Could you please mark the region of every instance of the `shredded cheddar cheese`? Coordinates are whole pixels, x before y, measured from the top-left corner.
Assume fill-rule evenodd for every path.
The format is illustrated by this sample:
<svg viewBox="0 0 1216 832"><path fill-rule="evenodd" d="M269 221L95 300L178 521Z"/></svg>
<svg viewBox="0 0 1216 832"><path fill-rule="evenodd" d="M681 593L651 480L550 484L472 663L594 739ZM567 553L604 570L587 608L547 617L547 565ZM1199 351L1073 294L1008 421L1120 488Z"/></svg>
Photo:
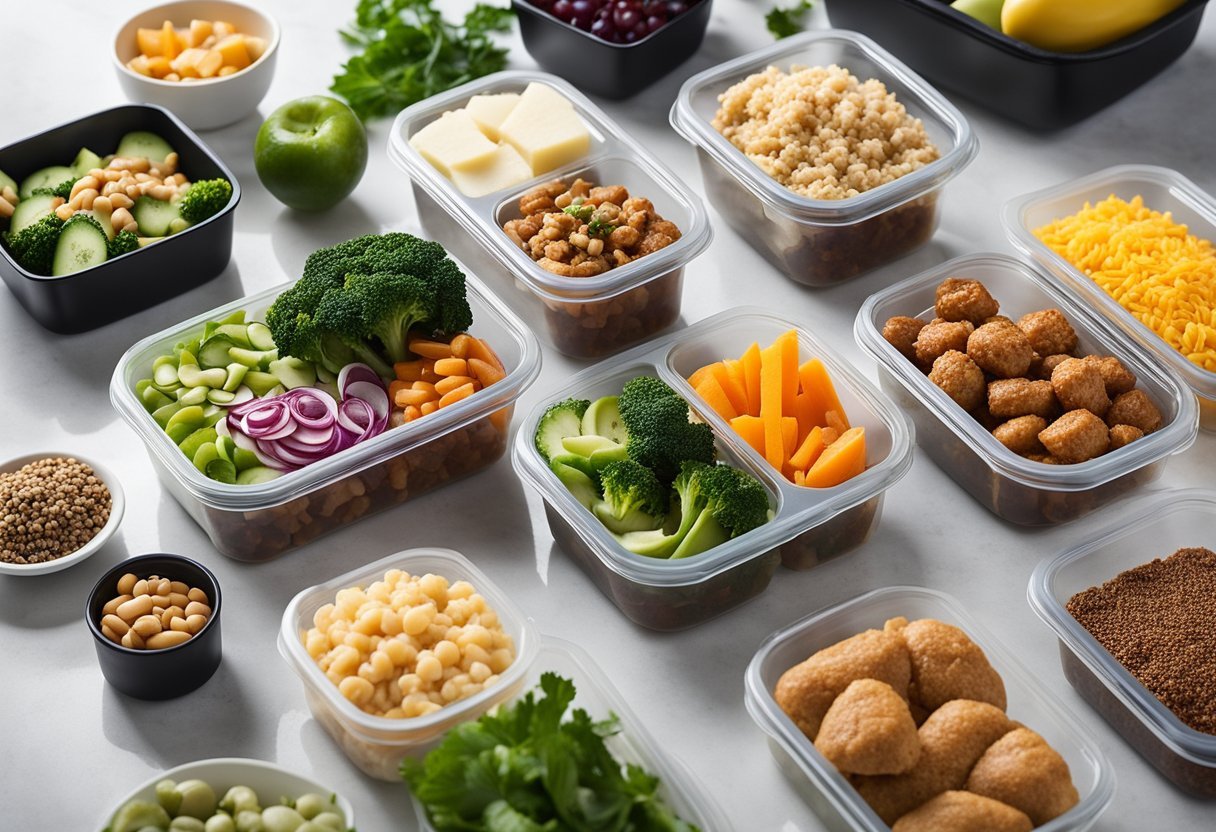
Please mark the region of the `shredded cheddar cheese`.
<svg viewBox="0 0 1216 832"><path fill-rule="evenodd" d="M1113 195L1091 206L1088 202L1081 211L1034 230L1040 240L1087 275L1113 299L1193 363L1206 370L1216 372L1216 249L1211 242L1190 234L1186 225L1174 222L1169 212L1162 213L1146 208L1140 195L1129 203Z"/></svg>

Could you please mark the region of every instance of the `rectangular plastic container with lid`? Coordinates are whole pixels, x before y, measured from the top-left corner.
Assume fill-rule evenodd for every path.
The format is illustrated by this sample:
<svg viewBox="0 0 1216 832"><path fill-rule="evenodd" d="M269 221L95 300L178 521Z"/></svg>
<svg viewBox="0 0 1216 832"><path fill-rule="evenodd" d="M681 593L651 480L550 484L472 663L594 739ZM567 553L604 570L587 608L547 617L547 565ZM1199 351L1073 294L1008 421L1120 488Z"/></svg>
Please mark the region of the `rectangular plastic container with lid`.
<svg viewBox="0 0 1216 832"><path fill-rule="evenodd" d="M942 187L971 161L979 146L964 116L932 87L869 38L846 30L825 30L788 37L771 46L697 74L684 83L669 116L674 129L695 146L709 203L757 250L794 281L813 286L834 285L900 257L931 239L939 217L938 201ZM919 118L941 154L937 160L890 183L844 200L815 200L799 196L774 180L711 126L721 94L734 84L773 65L787 72L794 66L823 66L839 64L862 81L872 78L882 81L913 117Z"/></svg>
<svg viewBox="0 0 1216 832"><path fill-rule="evenodd" d="M807 569L855 549L864 542L880 518L883 495L911 466L912 433L904 415L839 355L805 330L762 310L743 308L713 316L674 334L592 367L541 399L518 430L513 450L513 465L522 478L542 494L552 535L565 552L585 570L604 594L632 621L655 630L675 630L699 624L763 592L780 563L792 569ZM737 466L757 477L767 488L775 515L770 522L701 554L678 560L655 559L626 551L554 475L533 444L537 422L551 404L569 397L592 400L619 393L626 382L639 375L654 375L665 381L687 400L694 414L711 426L717 441L719 460ZM852 424L865 426L867 445L867 470L835 488L813 489L790 484L698 397L684 379L702 365L741 354L755 340L766 346L791 327L798 331L801 360L817 356L824 362Z"/></svg>
<svg viewBox="0 0 1216 832"><path fill-rule="evenodd" d="M1007 255L981 253L956 258L870 296L856 316L854 332L858 344L877 361L881 385L914 420L921 449L979 503L1006 521L1023 525L1049 525L1073 520L1160 475L1169 456L1189 448L1197 436L1198 407L1178 375L1141 346L1114 334L1098 321L1094 313L1033 268ZM1030 312L1056 307L1064 314L1079 337L1079 354L1115 355L1138 379L1138 384L1162 413L1162 428L1125 447L1082 463L1061 466L1032 461L1013 453L881 336L884 323L894 315L932 319L936 287L949 276L981 281L1000 306L1000 313L1015 320Z"/></svg>
<svg viewBox="0 0 1216 832"><path fill-rule="evenodd" d="M820 650L869 629L882 629L885 621L902 616L910 620L930 618L961 628L984 652L993 668L1001 675L1006 692L1008 716L1041 735L1065 760L1081 800L1070 811L1037 828L1036 832L1082 832L1093 827L1114 796L1114 771L1091 732L1053 695L953 597L931 589L899 585L875 590L812 614L767 637L749 664L745 676L745 706L768 740L771 752L782 770L829 829L863 832L887 832L888 828L847 781L780 708L772 693L782 674Z"/></svg>
<svg viewBox="0 0 1216 832"><path fill-rule="evenodd" d="M475 395L327 458L268 482L252 485L224 484L206 477L193 465L152 418L133 391L137 381L150 376L154 358L172 352L173 345L201 334L204 324L241 309L258 321L288 283L230 303L135 343L120 359L110 383L110 402L143 441L161 482L201 527L221 553L236 560L258 562L268 561L327 533L493 464L505 450L514 403L539 373L539 345L528 328L488 292L475 277L467 275L467 294L474 318L470 333L487 341L506 366L507 377Z"/></svg>
<svg viewBox="0 0 1216 832"><path fill-rule="evenodd" d="M1128 334L1144 345L1178 373L1199 399L1201 428L1216 432L1216 372L1192 362L1132 314L1087 275L1044 244L1034 234L1035 229L1079 211L1088 203L1093 204L1113 195L1127 201L1141 195L1146 207L1158 212L1170 212L1175 223L1186 224L1189 233L1216 244L1216 200L1190 180L1171 169L1144 165L1123 165L1110 168L1017 198L1006 205L1004 212L1006 231L1015 247L1041 265L1068 289L1098 311L1115 330Z"/></svg>
<svg viewBox="0 0 1216 832"><path fill-rule="evenodd" d="M560 352L580 360L613 354L655 335L674 323L680 314L684 266L708 247L712 234L702 201L663 164L604 114L602 110L566 81L542 72L510 71L493 74L413 105L398 115L391 132L388 155L411 179L421 223L428 233L486 278L497 293ZM412 135L445 112L462 107L474 95L522 92L532 82L547 84L569 99L591 134L590 151L577 161L502 191L475 198L465 196L408 143ZM571 182L579 176L598 185L624 185L632 196L650 199L656 211L679 228L682 236L669 246L592 277L566 277L543 269L502 230L505 222L520 218L519 197L539 185L559 178Z"/></svg>
<svg viewBox="0 0 1216 832"><path fill-rule="evenodd" d="M473 718L517 694L522 693L540 649L540 636L531 620L479 569L459 552L439 548L420 548L399 552L299 592L285 608L278 640L279 652L303 682L309 710L356 766L373 778L400 783L399 763L406 757L420 757L437 745L446 731L465 720ZM345 698L308 653L301 637L313 626L314 615L323 605L333 604L338 591L352 587L364 588L383 577L390 570L401 570L415 576L435 573L451 582L466 581L484 598L487 606L497 613L503 629L513 640L516 656L514 662L500 675L499 682L470 697L453 703L425 716L401 719L369 715Z"/></svg>
<svg viewBox="0 0 1216 832"><path fill-rule="evenodd" d="M658 795L679 818L705 832L724 832L732 827L715 800L693 777L680 759L663 749L649 733L611 681L599 668L591 655L571 642L545 634L540 637L540 649L527 669L519 690L521 694L538 684L543 673L551 672L573 681L577 694L571 707L585 709L592 720L601 720L615 713L621 732L605 740L609 750L620 762L637 764L659 779ZM421 805L415 798L414 805L419 827L424 832L434 832L435 827L429 822ZM688 747L690 751L696 746L690 743Z"/></svg>
<svg viewBox="0 0 1216 832"><path fill-rule="evenodd" d="M1096 537L1038 565L1027 590L1032 609L1057 635L1063 673L1073 687L1133 748L1178 788L1198 797L1216 799L1216 736L1200 732L1183 723L1067 612L1066 605L1072 595L1111 580L1119 574L1185 547L1216 548L1216 491L1183 488L1153 495L1130 505L1104 512L1102 525L1095 524ZM1201 649L1212 650L1211 642Z"/></svg>

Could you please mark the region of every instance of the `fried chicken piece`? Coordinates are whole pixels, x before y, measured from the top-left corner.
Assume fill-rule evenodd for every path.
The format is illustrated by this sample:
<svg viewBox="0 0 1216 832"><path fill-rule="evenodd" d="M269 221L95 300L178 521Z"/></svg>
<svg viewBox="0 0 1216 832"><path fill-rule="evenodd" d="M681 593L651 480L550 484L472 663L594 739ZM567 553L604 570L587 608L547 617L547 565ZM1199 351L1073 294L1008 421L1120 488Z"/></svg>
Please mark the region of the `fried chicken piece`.
<svg viewBox="0 0 1216 832"><path fill-rule="evenodd" d="M1015 326L999 322L983 324L968 336L966 354L985 372L1004 379L1024 376L1028 371L1035 352L1024 334Z"/></svg>
<svg viewBox="0 0 1216 832"><path fill-rule="evenodd" d="M977 326L987 318L997 314L999 307L998 303L981 283L975 280L951 277L945 280L937 288L935 294L935 311L937 316L949 321L968 321Z"/></svg>
<svg viewBox="0 0 1216 832"><path fill-rule="evenodd" d="M1118 424L1111 427L1109 431L1110 445L1110 451L1123 447L1144 436L1144 432L1140 429L1130 425Z"/></svg>
<svg viewBox="0 0 1216 832"><path fill-rule="evenodd" d="M917 362L915 344L920 331L926 326L925 322L917 318L905 316L893 316L883 325L882 337L894 346L900 353L913 362Z"/></svg>
<svg viewBox="0 0 1216 832"><path fill-rule="evenodd" d="M1028 415L1038 416L1045 419L1053 417L1059 412L1059 406L1052 384L1047 381L1016 378L1012 379L998 379L988 384L987 397L988 408L995 417L1007 419Z"/></svg>
<svg viewBox="0 0 1216 832"><path fill-rule="evenodd" d="M934 360L928 378L965 410L973 410L983 403L985 395L985 381L983 371L967 356L959 350L949 350Z"/></svg>
<svg viewBox="0 0 1216 832"><path fill-rule="evenodd" d="M1066 354L1056 354L1044 356L1038 368L1037 378L1049 381L1054 370L1059 364L1072 357Z"/></svg>
<svg viewBox="0 0 1216 832"><path fill-rule="evenodd" d="M872 679L856 679L834 701L824 716L814 743L816 748L842 772L852 774L900 774L911 770L919 759L921 750L916 726L907 703L889 684Z"/></svg>
<svg viewBox="0 0 1216 832"><path fill-rule="evenodd" d="M1035 826L1040 826L1066 812L1079 802L1079 794L1072 781L1067 762L1038 733L1020 726L1006 734L987 749L974 766L966 782L966 789L971 792L998 800L1025 813Z"/></svg>
<svg viewBox="0 0 1216 832"><path fill-rule="evenodd" d="M1096 367L1103 380L1108 397L1112 399L1119 395L1135 388L1137 380L1135 375L1123 365L1119 359L1113 356L1103 356L1092 355L1084 357L1084 361Z"/></svg>
<svg viewBox="0 0 1216 832"><path fill-rule="evenodd" d="M788 670L780 677L774 691L774 697L778 705L808 738L815 740L823 718L836 698L856 679L872 679L887 683L901 698L906 698L911 669L907 649L899 635L876 630L867 630L821 650Z"/></svg>
<svg viewBox="0 0 1216 832"><path fill-rule="evenodd" d="M922 750L920 760L911 772L900 775L859 776L853 780L857 791L885 823L891 824L904 815L945 791L961 789L975 763L992 744L1016 726L1000 709L987 703L955 699L935 710L917 731Z"/></svg>
<svg viewBox="0 0 1216 832"><path fill-rule="evenodd" d="M988 703L1002 710L1006 707L1005 687L1000 676L991 666L982 650L958 627L933 619L919 619L898 630L908 650L911 663L911 676L907 697L932 712L951 700L961 699Z"/></svg>
<svg viewBox="0 0 1216 832"><path fill-rule="evenodd" d="M997 800L963 791L946 791L900 818L892 827L892 832L1031 832L1033 825L1030 819L1022 812Z"/></svg>
<svg viewBox="0 0 1216 832"><path fill-rule="evenodd" d="M1078 347L1078 338L1067 318L1056 308L1033 312L1023 315L1016 324L1027 336L1034 350L1044 356L1059 354L1070 354Z"/></svg>
<svg viewBox="0 0 1216 832"><path fill-rule="evenodd" d="M1162 417L1160 412L1143 390L1135 389L1116 396L1106 415L1108 425L1128 425L1139 429L1145 434L1152 433L1161 426Z"/></svg>
<svg viewBox="0 0 1216 832"><path fill-rule="evenodd" d="M1024 456L1032 454L1043 454L1045 450L1037 435L1049 425L1045 419L1036 415L1026 415L1011 419L996 427L992 432L995 438L1003 445L1015 453Z"/></svg>
<svg viewBox="0 0 1216 832"><path fill-rule="evenodd" d="M915 341L915 350L917 361L925 366L929 366L939 357L948 351L955 350L961 353L966 353L968 339L974 328L971 323L964 321L958 322L932 322L921 329Z"/></svg>
<svg viewBox="0 0 1216 832"><path fill-rule="evenodd" d="M1097 416L1103 416L1110 407L1110 402L1102 376L1097 367L1083 359L1070 358L1057 365L1052 372L1051 385L1062 408L1067 411L1079 409L1085 409Z"/></svg>
<svg viewBox="0 0 1216 832"><path fill-rule="evenodd" d="M1000 323L1016 326L1015 322L1007 316L998 314L985 318L982 322L982 324Z"/></svg>
<svg viewBox="0 0 1216 832"><path fill-rule="evenodd" d="M1039 439L1052 456L1062 463L1080 463L1104 454L1109 448L1109 432L1105 423L1091 412L1087 410L1080 409L1069 411L1057 419L1039 434Z"/></svg>

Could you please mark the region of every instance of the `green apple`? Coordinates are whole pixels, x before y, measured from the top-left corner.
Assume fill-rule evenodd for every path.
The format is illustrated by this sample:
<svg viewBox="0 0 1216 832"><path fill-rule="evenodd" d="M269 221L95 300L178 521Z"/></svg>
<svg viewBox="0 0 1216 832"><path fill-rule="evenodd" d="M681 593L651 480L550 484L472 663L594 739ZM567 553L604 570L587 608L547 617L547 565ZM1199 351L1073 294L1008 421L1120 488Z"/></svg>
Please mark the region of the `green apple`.
<svg viewBox="0 0 1216 832"><path fill-rule="evenodd" d="M254 146L254 160L257 173L264 186L280 201L292 208L303 211L321 211L332 207L351 193L363 176L368 156L368 141L362 122L345 103L329 96L310 96L288 102L271 113L259 129Z"/></svg>
<svg viewBox="0 0 1216 832"><path fill-rule="evenodd" d="M1001 16L1004 0L955 0L950 6L955 9L998 31L1001 31Z"/></svg>

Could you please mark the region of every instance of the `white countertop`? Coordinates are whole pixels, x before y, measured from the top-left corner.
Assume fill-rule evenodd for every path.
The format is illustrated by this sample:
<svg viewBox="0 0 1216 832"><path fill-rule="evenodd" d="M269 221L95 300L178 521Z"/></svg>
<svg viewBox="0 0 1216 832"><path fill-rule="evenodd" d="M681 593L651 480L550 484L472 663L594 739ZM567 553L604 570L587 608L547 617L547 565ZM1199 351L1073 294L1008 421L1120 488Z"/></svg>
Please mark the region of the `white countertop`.
<svg viewBox="0 0 1216 832"><path fill-rule="evenodd" d="M517 479L507 458L473 478L395 508L265 565L247 566L223 558L158 481L140 442L109 405L107 386L118 357L137 339L224 303L294 277L311 250L364 232L419 228L408 181L385 157L389 120L372 125L369 170L351 199L327 215L300 217L283 208L259 185L250 152L260 117L202 136L229 164L243 186L231 263L219 279L102 329L76 336L56 336L37 325L7 291L0 290L0 355L7 355L0 459L43 449L74 451L100 459L119 475L128 497L127 515L117 535L97 556L65 572L42 577L0 577L0 798L5 829L93 831L91 824L136 783L182 762L216 756L251 756L276 762L326 783L356 804L361 832L414 828L406 787L364 778L308 713L299 680L277 654L275 639L283 607L298 590L394 551L419 545L443 545L468 554L549 633L571 635L593 654L658 740L686 763L740 831L823 829L777 767L743 706L743 672L757 645L770 633L812 611L887 584L922 584L952 593L1011 647L1096 735L1115 768L1119 789L1098 830L1202 829L1216 821L1213 805L1187 798L1165 781L1074 693L1061 674L1055 640L1026 604L1025 587L1034 565L1089 535L1101 517L1034 532L1004 524L971 499L928 459L918 454L910 474L888 493L879 527L864 548L809 572L780 571L758 599L690 632L658 634L631 625L551 540L539 497ZM1194 47L1159 77L1078 127L1047 136L1027 133L957 98L982 142L978 158L945 189L941 227L930 245L886 267L828 291L805 290L777 273L716 215L713 247L687 269L683 318L692 322L733 305L759 302L809 325L873 379L874 366L853 343L852 326L857 307L872 292L954 255L981 250L1009 251L998 210L1010 197L1113 164L1142 161L1172 167L1216 193L1216 110L1210 101L1216 70L1216 21L1210 13ZM225 593L223 664L205 688L175 701L148 704L119 695L103 681L82 616L86 593L105 568L131 555L166 550L202 559L217 573ZM0 4L1 145L123 100L107 57L113 30L147 0L63 4L10 0ZM693 152L668 126L667 112L683 77L771 42L761 20L768 1L717 0L704 46L688 63L635 98L603 107L698 191L702 187ZM350 18L355 3L266 1L285 32L276 76L261 115L293 97L324 92L347 51L335 31ZM1216 435L1202 434L1192 449L1170 461L1154 490L1213 484ZM578 366L546 350L542 375L520 403L528 409ZM531 60L515 38L511 66L531 67Z"/></svg>

